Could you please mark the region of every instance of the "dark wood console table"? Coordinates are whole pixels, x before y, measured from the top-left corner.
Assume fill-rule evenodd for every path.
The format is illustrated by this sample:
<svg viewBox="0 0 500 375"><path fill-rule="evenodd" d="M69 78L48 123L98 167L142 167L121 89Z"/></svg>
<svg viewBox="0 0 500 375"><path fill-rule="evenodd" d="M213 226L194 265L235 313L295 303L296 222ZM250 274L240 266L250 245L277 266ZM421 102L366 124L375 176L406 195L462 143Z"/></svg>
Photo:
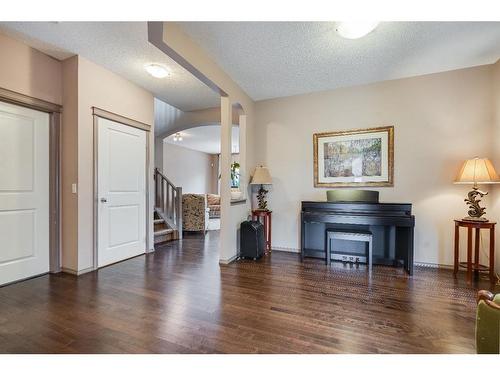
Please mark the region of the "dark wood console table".
<svg viewBox="0 0 500 375"><path fill-rule="evenodd" d="M496 223L494 222L459 220L454 220L455 224L454 257L454 278L457 275L459 267L467 268L466 279L469 284L472 282L472 271L477 274L480 272L488 272L491 283L496 283L496 277L494 269L495 228ZM480 231L482 229L489 229L490 240L489 241L489 267L484 265L479 264ZM467 262L459 262L460 227L464 227L467 228ZM474 263L472 259L472 235L473 229L475 229L474 242Z"/></svg>
<svg viewBox="0 0 500 375"><path fill-rule="evenodd" d="M412 205L407 203L381 203L349 202L323 202L303 201L301 213L301 259L307 256L321 258L325 257L325 237L327 229L358 230L369 231L373 238L373 264L398 265L402 264L409 275L413 275L414 239L414 230L415 218L411 213Z"/></svg>

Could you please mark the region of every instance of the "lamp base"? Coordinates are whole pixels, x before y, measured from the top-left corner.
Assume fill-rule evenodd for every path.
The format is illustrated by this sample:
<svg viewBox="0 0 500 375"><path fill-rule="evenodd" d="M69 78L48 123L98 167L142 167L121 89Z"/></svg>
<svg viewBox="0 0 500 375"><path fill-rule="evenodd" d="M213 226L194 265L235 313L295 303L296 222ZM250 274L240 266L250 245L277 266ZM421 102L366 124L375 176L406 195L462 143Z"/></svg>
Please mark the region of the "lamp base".
<svg viewBox="0 0 500 375"><path fill-rule="evenodd" d="M485 207L482 207L478 204L481 202L481 198L489 193L482 191L478 189L477 185L474 185L473 189L469 192L467 196L464 200L469 207L468 216L462 219L465 221L478 222L486 222L489 220L483 217L485 213Z"/></svg>
<svg viewBox="0 0 500 375"><path fill-rule="evenodd" d="M265 189L264 188L262 184L257 194L258 204L258 209L263 211L267 211L268 209L267 205L266 194L269 192Z"/></svg>
<svg viewBox="0 0 500 375"><path fill-rule="evenodd" d="M466 221L483 222L488 222L489 220L487 218L483 217L471 217L469 216L462 219L462 220Z"/></svg>

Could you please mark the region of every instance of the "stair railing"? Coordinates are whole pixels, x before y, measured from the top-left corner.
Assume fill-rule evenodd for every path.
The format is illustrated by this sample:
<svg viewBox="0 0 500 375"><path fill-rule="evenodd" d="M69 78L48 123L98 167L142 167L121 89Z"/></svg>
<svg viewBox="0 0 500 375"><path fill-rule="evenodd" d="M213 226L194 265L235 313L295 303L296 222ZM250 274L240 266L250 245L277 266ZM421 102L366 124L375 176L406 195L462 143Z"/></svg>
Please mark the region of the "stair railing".
<svg viewBox="0 0 500 375"><path fill-rule="evenodd" d="M179 239L182 239L182 187L177 187L165 176L156 168L154 176L155 182L155 207L158 214L172 229L177 230Z"/></svg>

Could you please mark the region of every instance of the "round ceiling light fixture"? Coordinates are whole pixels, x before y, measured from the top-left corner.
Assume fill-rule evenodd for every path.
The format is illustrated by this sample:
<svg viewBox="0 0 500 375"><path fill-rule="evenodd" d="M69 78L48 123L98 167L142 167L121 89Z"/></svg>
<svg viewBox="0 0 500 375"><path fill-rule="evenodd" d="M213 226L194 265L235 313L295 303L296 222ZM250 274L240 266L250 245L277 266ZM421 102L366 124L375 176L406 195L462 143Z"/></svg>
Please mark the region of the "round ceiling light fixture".
<svg viewBox="0 0 500 375"><path fill-rule="evenodd" d="M336 30L338 34L345 38L350 39L357 39L362 37L368 34L374 30L378 26L379 22L377 21L348 21L346 22L338 22Z"/></svg>
<svg viewBox="0 0 500 375"><path fill-rule="evenodd" d="M150 75L156 78L164 78L170 75L170 73L168 69L164 66L160 64L155 63L145 64L144 68Z"/></svg>

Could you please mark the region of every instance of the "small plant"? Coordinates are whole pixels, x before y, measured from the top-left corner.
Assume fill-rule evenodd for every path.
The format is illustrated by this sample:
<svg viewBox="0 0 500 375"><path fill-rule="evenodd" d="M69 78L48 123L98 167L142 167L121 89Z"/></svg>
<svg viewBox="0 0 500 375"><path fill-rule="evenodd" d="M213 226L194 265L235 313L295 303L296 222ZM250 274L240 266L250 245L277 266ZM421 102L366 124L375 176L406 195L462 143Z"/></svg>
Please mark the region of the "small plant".
<svg viewBox="0 0 500 375"><path fill-rule="evenodd" d="M238 162L233 162L231 165L231 187L234 188L239 188L239 179L240 175L239 171L240 165Z"/></svg>
<svg viewBox="0 0 500 375"><path fill-rule="evenodd" d="M239 171L240 165L238 162L233 162L231 165L230 171L231 171L230 177L231 179L231 188L239 188L239 181L240 175ZM222 176L223 175L219 174L218 179L220 180Z"/></svg>

